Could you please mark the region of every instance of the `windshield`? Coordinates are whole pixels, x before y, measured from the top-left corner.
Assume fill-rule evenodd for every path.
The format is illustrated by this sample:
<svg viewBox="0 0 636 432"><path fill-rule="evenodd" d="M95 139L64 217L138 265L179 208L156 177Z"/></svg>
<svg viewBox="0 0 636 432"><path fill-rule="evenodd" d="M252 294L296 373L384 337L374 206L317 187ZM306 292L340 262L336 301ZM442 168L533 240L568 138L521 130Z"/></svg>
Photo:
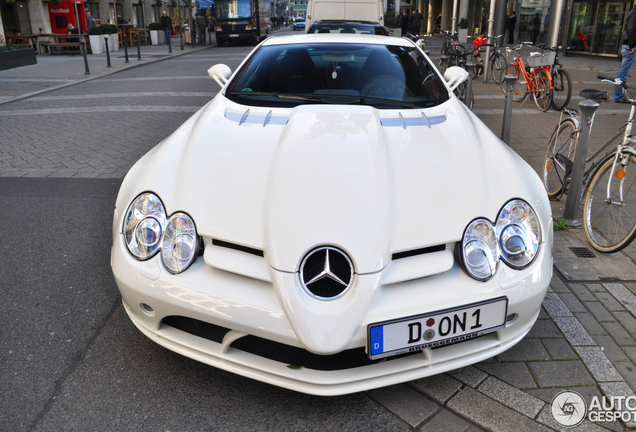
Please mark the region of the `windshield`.
<svg viewBox="0 0 636 432"><path fill-rule="evenodd" d="M434 68L416 48L399 46L332 43L302 44L263 46L244 64L230 84L225 95L236 103L257 106L282 106L287 107L314 103L366 104L382 108L397 108L401 107L424 108L434 106L444 102L450 97Z"/></svg>
<svg viewBox="0 0 636 432"><path fill-rule="evenodd" d="M216 0L216 14L217 18L226 19L248 18L252 16L251 7L251 0Z"/></svg>

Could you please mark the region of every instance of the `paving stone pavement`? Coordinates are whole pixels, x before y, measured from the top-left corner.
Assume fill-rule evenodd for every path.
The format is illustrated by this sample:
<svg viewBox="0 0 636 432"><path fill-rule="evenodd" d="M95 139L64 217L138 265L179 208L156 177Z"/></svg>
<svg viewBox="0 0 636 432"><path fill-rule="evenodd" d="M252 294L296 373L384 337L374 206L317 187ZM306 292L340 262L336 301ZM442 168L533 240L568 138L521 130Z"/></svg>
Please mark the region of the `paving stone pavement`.
<svg viewBox="0 0 636 432"><path fill-rule="evenodd" d="M561 390L572 389L581 394L589 405L595 397L633 396L636 389L636 244L615 255L594 254L594 258L578 258L569 247L588 247L580 229L555 232L554 277L535 326L519 344L498 356L468 367L424 379L370 391L368 396L404 421L409 428L425 431L472 431L563 430L551 415L551 401ZM132 73L119 57L115 63L116 76L100 69L89 82L77 69L82 67L79 58L66 58L64 63L45 59L39 68L0 72L0 177L123 177L135 161L184 121L216 93L217 86L208 79L206 72L217 51L205 49L187 53L180 60L180 68L186 65L191 73L173 67L170 58L152 64L162 68L162 75L145 77ZM540 173L547 143L560 116L557 112L540 113L531 102L513 105L511 147ZM613 90L595 78L598 72L615 73L620 65L616 59L581 57L564 57L563 64L571 73L574 91L570 106L575 107L581 99L577 94L585 87ZM500 134L504 100L499 85L478 80L474 84L476 114L496 135ZM629 110L623 105L606 103L598 110L589 149L596 149L625 119ZM636 429L636 421L594 423L586 419L575 431L584 431ZM236 66L250 49L225 50L223 61ZM551 203L555 219L562 215L565 201ZM163 60L165 53L147 51L147 61ZM436 39L431 47L433 59L438 56ZM47 78L41 76L45 65Z"/></svg>

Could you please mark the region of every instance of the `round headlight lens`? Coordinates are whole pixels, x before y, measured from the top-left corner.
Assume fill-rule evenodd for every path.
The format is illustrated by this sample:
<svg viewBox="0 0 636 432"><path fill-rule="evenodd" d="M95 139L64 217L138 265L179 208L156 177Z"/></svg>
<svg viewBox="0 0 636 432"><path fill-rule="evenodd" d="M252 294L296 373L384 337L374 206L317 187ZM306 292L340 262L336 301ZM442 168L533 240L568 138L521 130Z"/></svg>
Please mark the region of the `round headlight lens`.
<svg viewBox="0 0 636 432"><path fill-rule="evenodd" d="M502 259L510 266L517 269L523 268L530 264L536 256L539 248L541 237L539 222L536 214L530 205L521 200L512 200L506 204L500 213L496 225L496 230L499 241Z"/></svg>
<svg viewBox="0 0 636 432"><path fill-rule="evenodd" d="M134 199L127 210L124 222L123 230L125 243L128 249L132 255L141 260L145 260L151 258L159 249L161 242L162 233L166 223L166 214L162 203L158 197L150 193L145 193Z"/></svg>
<svg viewBox="0 0 636 432"><path fill-rule="evenodd" d="M162 245L162 257L164 265L171 273L176 274L186 270L195 259L198 249L199 244L195 226L191 218L186 213L176 213L171 216L166 225Z"/></svg>
<svg viewBox="0 0 636 432"><path fill-rule="evenodd" d="M467 228L463 237L462 244L462 257L466 269L472 277L478 280L485 281L494 275L498 258L497 241L495 230L492 224L487 219L478 219L471 222Z"/></svg>

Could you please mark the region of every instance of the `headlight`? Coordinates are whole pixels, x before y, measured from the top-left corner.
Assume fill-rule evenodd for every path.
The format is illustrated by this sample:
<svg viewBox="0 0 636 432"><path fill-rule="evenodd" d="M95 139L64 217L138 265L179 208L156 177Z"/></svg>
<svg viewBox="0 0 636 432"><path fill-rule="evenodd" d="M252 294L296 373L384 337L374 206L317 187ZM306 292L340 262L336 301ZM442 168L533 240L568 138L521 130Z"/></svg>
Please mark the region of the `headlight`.
<svg viewBox="0 0 636 432"><path fill-rule="evenodd" d="M501 210L494 225L489 220L482 218L477 219L471 222L464 233L460 247L461 261L466 271L476 280L485 281L489 279L495 274L497 263L500 257L510 268L521 269L529 265L536 257L541 239L540 225L536 214L530 205L521 200L510 200Z"/></svg>
<svg viewBox="0 0 636 432"><path fill-rule="evenodd" d="M162 233L166 224L166 213L163 205L158 197L150 193L144 193L136 198L129 206L124 221L123 232L126 245L132 255L141 260L146 260L150 258L158 251L161 244Z"/></svg>
<svg viewBox="0 0 636 432"><path fill-rule="evenodd" d="M533 209L526 202L519 200L514 200L507 203L501 211L497 220L496 229L501 253L501 257L510 267L518 269L523 268L530 264L536 256L541 238L539 224L537 216Z"/></svg>
<svg viewBox="0 0 636 432"><path fill-rule="evenodd" d="M170 217L165 228L162 244L162 259L165 266L170 272L174 274L179 273L187 269L194 260L198 251L199 243L194 223L190 217L184 213L175 213Z"/></svg>
<svg viewBox="0 0 636 432"><path fill-rule="evenodd" d="M476 219L467 228L462 241L462 260L466 269L472 277L478 280L485 281L494 275L498 258L497 240L494 228L488 219Z"/></svg>

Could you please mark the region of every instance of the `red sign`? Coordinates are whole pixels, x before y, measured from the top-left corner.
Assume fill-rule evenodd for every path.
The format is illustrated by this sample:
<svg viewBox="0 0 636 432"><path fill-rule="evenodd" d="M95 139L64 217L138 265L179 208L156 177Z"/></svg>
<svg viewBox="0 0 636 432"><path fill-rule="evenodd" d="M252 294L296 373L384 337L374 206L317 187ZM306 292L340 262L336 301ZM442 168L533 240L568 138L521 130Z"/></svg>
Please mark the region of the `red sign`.
<svg viewBox="0 0 636 432"><path fill-rule="evenodd" d="M76 28L75 12L77 9L79 25L81 33L86 33L86 20L84 2L80 0L76 0L76 9L73 0L62 0L59 5L56 5L51 2L48 2L49 11L52 33L59 34L64 34L68 33L68 24L72 24Z"/></svg>

